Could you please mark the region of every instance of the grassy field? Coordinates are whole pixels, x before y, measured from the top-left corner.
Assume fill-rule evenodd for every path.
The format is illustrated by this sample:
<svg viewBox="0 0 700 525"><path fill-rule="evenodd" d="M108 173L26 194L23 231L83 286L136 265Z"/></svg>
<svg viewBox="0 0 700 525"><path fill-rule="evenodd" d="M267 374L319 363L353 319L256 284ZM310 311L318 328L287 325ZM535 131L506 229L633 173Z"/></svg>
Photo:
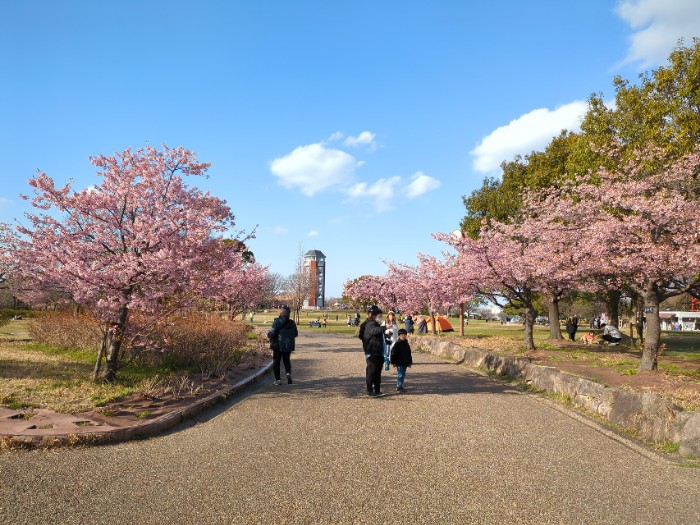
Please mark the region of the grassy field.
<svg viewBox="0 0 700 525"><path fill-rule="evenodd" d="M325 330L330 332L348 335L356 335L358 327L348 327L346 321L348 313L354 316L355 311L302 311L299 326L300 331L312 331ZM478 340L483 339L508 340L520 346L523 335L523 327L519 324L507 324L503 325L497 322L488 322L480 320L471 320L465 326L465 338ZM662 343L666 343L668 349L664 355L677 357L685 359L700 359L700 332L662 332ZM266 312L257 312L254 317L254 325L260 328L269 327L277 314L276 310ZM535 343L540 345L548 346L549 328L544 326L535 326L534 333ZM459 337L459 318L448 318L455 331L442 333L441 337ZM326 328L310 328L309 323L326 315L328 320ZM583 329L577 334L579 338L588 329ZM249 322L248 314L245 322ZM367 317L362 313L363 320Z"/></svg>

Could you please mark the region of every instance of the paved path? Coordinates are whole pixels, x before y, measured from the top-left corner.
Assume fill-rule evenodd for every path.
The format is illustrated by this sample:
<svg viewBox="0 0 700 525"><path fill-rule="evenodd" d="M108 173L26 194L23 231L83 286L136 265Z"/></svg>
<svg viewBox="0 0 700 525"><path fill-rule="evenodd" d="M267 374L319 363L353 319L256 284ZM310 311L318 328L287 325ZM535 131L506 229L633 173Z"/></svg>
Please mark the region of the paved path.
<svg viewBox="0 0 700 525"><path fill-rule="evenodd" d="M371 400L364 395L363 360L355 339L314 334L301 337L301 347L294 357L296 385L274 387L269 380L205 421L173 433L149 440L96 448L0 454L0 523L151 524L228 523L485 523L700 524L700 469L683 468L602 432L597 426L575 417L547 402L429 356L419 355L407 378L408 393Z"/></svg>

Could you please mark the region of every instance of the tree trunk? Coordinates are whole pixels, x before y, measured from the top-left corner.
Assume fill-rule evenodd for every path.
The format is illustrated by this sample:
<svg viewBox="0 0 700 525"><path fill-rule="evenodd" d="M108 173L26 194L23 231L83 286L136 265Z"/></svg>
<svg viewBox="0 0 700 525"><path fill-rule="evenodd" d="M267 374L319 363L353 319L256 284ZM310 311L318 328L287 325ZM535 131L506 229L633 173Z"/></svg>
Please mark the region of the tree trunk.
<svg viewBox="0 0 700 525"><path fill-rule="evenodd" d="M460 336L464 336L465 335L464 314L464 303L461 303L460 306L459 310L460 320Z"/></svg>
<svg viewBox="0 0 700 525"><path fill-rule="evenodd" d="M437 335L436 318L435 313L431 311L430 318L431 318L432 326L432 331L433 335Z"/></svg>
<svg viewBox="0 0 700 525"><path fill-rule="evenodd" d="M646 323L647 331L642 354L642 358L639 369L641 371L648 371L655 370L658 350L660 341L660 331L659 298L655 289L645 291L644 298L644 302L646 314Z"/></svg>
<svg viewBox="0 0 700 525"><path fill-rule="evenodd" d="M107 326L104 331L101 345L98 354L93 373L93 382L98 382L99 374L101 367L102 360L105 353L107 342L108 335L109 331Z"/></svg>
<svg viewBox="0 0 700 525"><path fill-rule="evenodd" d="M560 314L559 309L559 299L553 297L549 304L549 315L550 331L549 340L562 340L563 338L559 321Z"/></svg>
<svg viewBox="0 0 700 525"><path fill-rule="evenodd" d="M524 340L525 346L527 351L535 351L534 336L534 326L538 313L536 309L532 306L525 307L524 326ZM558 324L558 318L557 321Z"/></svg>
<svg viewBox="0 0 700 525"><path fill-rule="evenodd" d="M622 293L618 290L608 290L606 294L606 306L608 317L608 324L619 328L619 304Z"/></svg>
<svg viewBox="0 0 700 525"><path fill-rule="evenodd" d="M117 373L119 362L119 356L124 335L124 331L128 317L128 307L124 305L120 307L118 321L112 325L112 331L109 340L109 349L107 354L105 378L108 381L112 381Z"/></svg>

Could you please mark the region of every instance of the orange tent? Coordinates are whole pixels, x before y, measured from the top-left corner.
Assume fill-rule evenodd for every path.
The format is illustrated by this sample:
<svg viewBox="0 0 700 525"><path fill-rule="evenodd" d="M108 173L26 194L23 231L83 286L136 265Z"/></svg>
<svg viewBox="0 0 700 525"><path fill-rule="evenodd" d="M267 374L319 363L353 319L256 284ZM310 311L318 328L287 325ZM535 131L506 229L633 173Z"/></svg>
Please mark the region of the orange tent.
<svg viewBox="0 0 700 525"><path fill-rule="evenodd" d="M443 316L436 316L437 324L437 330L444 332L454 331L454 330L450 322ZM427 320L428 330L432 332L432 320L428 316Z"/></svg>

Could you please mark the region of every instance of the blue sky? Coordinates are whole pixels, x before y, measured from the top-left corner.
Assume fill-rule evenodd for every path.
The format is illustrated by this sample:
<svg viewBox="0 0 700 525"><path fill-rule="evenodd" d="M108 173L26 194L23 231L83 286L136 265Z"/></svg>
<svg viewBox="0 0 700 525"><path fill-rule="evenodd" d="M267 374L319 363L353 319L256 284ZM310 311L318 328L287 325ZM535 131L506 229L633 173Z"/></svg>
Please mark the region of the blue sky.
<svg viewBox="0 0 700 525"><path fill-rule="evenodd" d="M346 278L383 271L382 260L414 261L417 252L437 253L440 249L429 233L456 229L464 213L461 196L477 188L485 175L497 175L500 161L543 146L562 128L575 129L591 92L602 92L612 99L611 79L616 73L631 79L645 68L660 65L679 37L691 38L700 29L700 2L694 0L546 1L303 1L36 1L2 2L0 34L0 222L21 219L28 206L17 195L27 191L26 182L39 168L61 184L72 178L78 188L97 182L88 156L152 144L181 145L198 152L200 160L212 163L209 180L195 181L229 202L242 229L259 228L251 247L260 261L281 274L291 273L298 245L322 250L328 258L328 293L338 295Z"/></svg>

